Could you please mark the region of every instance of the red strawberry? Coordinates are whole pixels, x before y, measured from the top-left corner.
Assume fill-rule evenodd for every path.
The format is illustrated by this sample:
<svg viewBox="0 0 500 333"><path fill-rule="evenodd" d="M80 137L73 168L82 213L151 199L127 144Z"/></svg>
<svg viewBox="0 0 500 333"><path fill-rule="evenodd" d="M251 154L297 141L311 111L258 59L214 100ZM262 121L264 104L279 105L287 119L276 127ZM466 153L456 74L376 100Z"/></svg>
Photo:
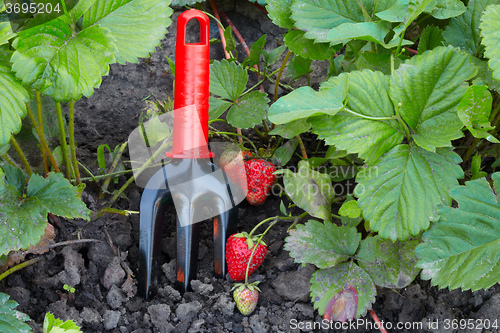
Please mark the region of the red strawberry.
<svg viewBox="0 0 500 333"><path fill-rule="evenodd" d="M263 204L270 192L271 187L274 183L277 177L273 174L276 170L276 167L270 162L260 159L252 159L245 162L245 169L247 177L247 183L248 189L247 196L247 200L250 204L255 205Z"/></svg>
<svg viewBox="0 0 500 333"><path fill-rule="evenodd" d="M237 281L244 280L248 263L252 252L258 238L251 239L246 232L234 234L229 237L226 244L226 260L228 267L228 272L232 280ZM248 275L251 275L263 261L267 253L267 246L262 240L258 245L255 251L249 268Z"/></svg>
<svg viewBox="0 0 500 333"><path fill-rule="evenodd" d="M246 180L246 176L244 164L245 160L252 156L251 152L245 150L241 151L233 149L228 149L222 153L219 162L219 166L227 175L235 185L240 186L240 188L245 189L247 188Z"/></svg>
<svg viewBox="0 0 500 333"><path fill-rule="evenodd" d="M257 305L260 289L256 285L260 282L258 281L251 284L244 284L240 283L236 284L233 288L234 292L233 293L233 297L237 306L238 310L244 315L250 315L255 309Z"/></svg>

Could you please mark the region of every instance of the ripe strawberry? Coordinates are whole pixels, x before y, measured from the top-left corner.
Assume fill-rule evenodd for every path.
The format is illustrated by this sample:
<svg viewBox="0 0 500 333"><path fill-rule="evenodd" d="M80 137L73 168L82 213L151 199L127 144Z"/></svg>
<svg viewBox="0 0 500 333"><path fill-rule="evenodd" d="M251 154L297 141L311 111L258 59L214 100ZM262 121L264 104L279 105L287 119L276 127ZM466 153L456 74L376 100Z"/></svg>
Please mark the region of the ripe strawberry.
<svg viewBox="0 0 500 333"><path fill-rule="evenodd" d="M228 272L232 280L237 281L244 280L248 263L252 252L258 238L250 239L248 233L244 232L242 233L234 234L229 237L226 244L226 260L228 267ZM251 275L263 261L267 253L267 245L261 240L255 251L249 268L248 275Z"/></svg>
<svg viewBox="0 0 500 333"><path fill-rule="evenodd" d="M247 183L248 189L247 196L247 200L250 204L255 205L263 204L270 192L271 187L274 183L277 177L273 174L276 170L276 167L271 163L261 159L251 159L245 162L245 169L247 177Z"/></svg>
<svg viewBox="0 0 500 333"><path fill-rule="evenodd" d="M228 149L222 153L219 162L219 166L227 175L235 185L240 186L241 189L247 189L246 178L246 174L244 165L244 161L252 156L251 152L246 150L242 150Z"/></svg>
<svg viewBox="0 0 500 333"><path fill-rule="evenodd" d="M234 292L233 293L233 297L238 309L243 315L247 316L251 314L255 309L257 305L260 289L256 285L260 282L258 281L251 284L244 284L240 283L236 284L233 288Z"/></svg>

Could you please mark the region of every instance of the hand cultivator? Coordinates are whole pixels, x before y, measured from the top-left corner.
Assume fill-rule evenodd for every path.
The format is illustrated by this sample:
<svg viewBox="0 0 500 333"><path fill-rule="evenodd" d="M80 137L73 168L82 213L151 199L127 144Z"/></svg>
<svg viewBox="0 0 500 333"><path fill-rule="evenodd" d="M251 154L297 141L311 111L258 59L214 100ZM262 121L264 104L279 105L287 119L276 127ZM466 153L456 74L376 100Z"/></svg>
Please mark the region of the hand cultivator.
<svg viewBox="0 0 500 333"><path fill-rule="evenodd" d="M143 297L148 298L155 283L156 260L160 252L163 227L167 205L173 202L177 213L177 286L183 292L188 289L190 280L196 276L200 222L213 217L214 243L214 268L216 277L222 277L226 275L225 248L227 237L236 231L237 217L237 203L234 199L234 187L221 170L216 168L211 161L213 155L208 148L208 108L209 86L209 21L206 15L196 10L189 10L179 16L177 26L176 62L175 79L175 95L172 151L167 153L170 162L154 174L147 184L142 196L140 206L140 234L139 292ZM196 43L186 43L186 24L192 19L197 19L200 26L200 41Z"/></svg>

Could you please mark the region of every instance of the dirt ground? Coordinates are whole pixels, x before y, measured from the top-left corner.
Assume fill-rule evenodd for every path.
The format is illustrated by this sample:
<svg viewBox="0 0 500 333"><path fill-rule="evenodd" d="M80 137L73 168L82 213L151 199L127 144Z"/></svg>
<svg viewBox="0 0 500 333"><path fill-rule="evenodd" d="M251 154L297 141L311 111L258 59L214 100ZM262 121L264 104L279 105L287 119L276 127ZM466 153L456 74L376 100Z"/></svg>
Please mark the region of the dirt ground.
<svg viewBox="0 0 500 333"><path fill-rule="evenodd" d="M60 227L56 227L56 241L75 239L91 239L96 241L55 248L43 256L42 261L8 277L3 285L6 293L19 303L18 309L31 316L34 332L40 332L45 312L50 311L62 319L72 319L81 325L84 332L142 333L159 332L292 332L306 331L343 332L347 330L333 328L317 329L322 320L309 298L309 280L315 267L297 265L283 248L289 223L277 223L266 237L269 252L263 264L251 278L260 280L262 291L256 311L248 317L241 315L235 306L230 291L232 284L228 279L214 279L213 274L213 250L211 225L207 223L202 227L197 280L191 282L193 290L182 295L173 288L175 277L175 220L173 207L168 211L162 247L161 269L158 273L159 292L147 302L125 283L126 266L136 275L138 267L139 217L136 213L128 217L109 215L92 222L60 220ZM143 59L138 64L112 65L109 75L104 78L102 85L90 98L79 101L76 106L76 123L79 159L96 172L96 147L106 143L113 147L126 141L131 131L137 127L139 115L146 105L144 99L150 95L162 101L172 96L173 76L167 72L169 67L165 55L174 60L175 34L175 23L180 11L176 10L168 33L150 59ZM393 325L391 332L500 332L500 329L468 330L450 329L453 320L487 319L500 325L500 288L498 284L485 291L469 292L440 290L419 278L403 290L379 289L374 309L380 319ZM275 27L264 13L244 1L236 0L219 3L241 33L249 46L261 36L267 34L267 48L272 49L282 40L283 30ZM248 231L261 220L279 214L280 197L270 197L263 206L251 206L244 202L239 207L239 230ZM126 191L126 197L117 201L117 208L138 211L142 189L133 185ZM356 329L348 329L349 332L379 332L369 327L373 320L367 315ZM313 65L319 69L311 78L314 87L325 75L325 63L318 62ZM223 59L221 44L214 44L211 49L211 59ZM86 201L91 206L96 204L95 189L90 184ZM75 287L76 293L70 298L63 289L63 283ZM212 38L218 38L217 28L214 23L211 27ZM395 329L398 322L417 328ZM238 49L240 55L245 54L241 44ZM128 178L121 176L119 186ZM130 158L126 151L124 159Z"/></svg>

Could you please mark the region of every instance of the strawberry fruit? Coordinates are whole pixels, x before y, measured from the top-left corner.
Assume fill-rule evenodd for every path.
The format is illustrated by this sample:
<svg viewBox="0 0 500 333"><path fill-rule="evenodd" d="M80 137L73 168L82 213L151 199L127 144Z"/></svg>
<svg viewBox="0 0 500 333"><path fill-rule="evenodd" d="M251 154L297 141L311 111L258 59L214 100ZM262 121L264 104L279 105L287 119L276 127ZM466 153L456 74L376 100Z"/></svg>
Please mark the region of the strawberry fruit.
<svg viewBox="0 0 500 333"><path fill-rule="evenodd" d="M250 151L244 150L228 149L222 153L219 162L219 167L224 171L234 184L238 186L242 189L247 189L246 179L246 175L244 163L247 159L251 157L252 155Z"/></svg>
<svg viewBox="0 0 500 333"><path fill-rule="evenodd" d="M277 178L273 173L276 171L276 167L271 163L262 159L251 159L245 162L245 168L247 179L248 192L247 193L247 200L250 204L255 205L263 204L270 192L271 188Z"/></svg>
<svg viewBox="0 0 500 333"><path fill-rule="evenodd" d="M230 277L234 281L239 281L244 280L248 263L254 247L257 242L258 237L250 238L246 232L234 234L229 237L226 244L226 260ZM252 274L263 261L267 253L267 246L262 240L258 245L255 251L249 268L248 275Z"/></svg>
<svg viewBox="0 0 500 333"><path fill-rule="evenodd" d="M251 284L243 283L234 284L236 285L233 288L234 292L233 293L233 297L238 309L243 315L247 316L251 314L255 309L257 305L260 290L257 286L259 280Z"/></svg>

